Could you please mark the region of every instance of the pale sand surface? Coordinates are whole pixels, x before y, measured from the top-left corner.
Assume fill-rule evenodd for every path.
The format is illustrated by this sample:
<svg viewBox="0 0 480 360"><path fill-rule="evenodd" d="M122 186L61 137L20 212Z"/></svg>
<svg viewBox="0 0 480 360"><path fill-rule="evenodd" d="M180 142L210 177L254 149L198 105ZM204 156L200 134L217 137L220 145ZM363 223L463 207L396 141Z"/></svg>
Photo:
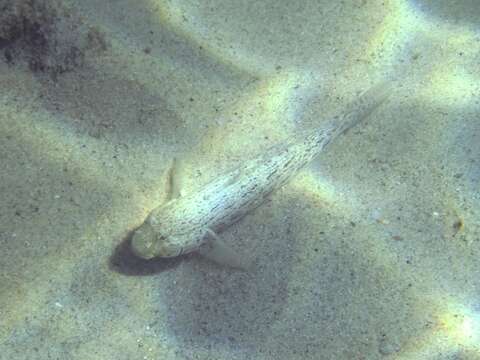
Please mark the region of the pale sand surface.
<svg viewBox="0 0 480 360"><path fill-rule="evenodd" d="M38 2L35 8L20 0L0 2L0 205L0 359L480 359L480 71L480 11L473 1L283 1L95 0ZM144 262L134 258L128 250L128 236L166 196L166 174L175 156L180 165L177 174L183 191L189 192L303 127L318 126L370 86L382 79L397 79L391 97L369 119L330 146L324 154L253 213L220 234L223 239L254 265L245 273L218 266L195 254L179 259Z"/></svg>

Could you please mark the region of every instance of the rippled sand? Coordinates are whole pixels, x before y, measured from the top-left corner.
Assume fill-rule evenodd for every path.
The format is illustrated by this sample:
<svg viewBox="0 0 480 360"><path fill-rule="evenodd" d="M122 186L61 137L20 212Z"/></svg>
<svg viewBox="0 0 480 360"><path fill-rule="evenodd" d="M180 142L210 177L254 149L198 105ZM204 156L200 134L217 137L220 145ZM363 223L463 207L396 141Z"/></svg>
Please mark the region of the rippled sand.
<svg viewBox="0 0 480 360"><path fill-rule="evenodd" d="M480 48L480 11L473 1L279 1L91 0L0 1L0 242L3 256L0 265L0 359L425 359L480 358L480 74L478 67ZM220 234L240 255L254 261L248 273L217 266L196 254L173 260L140 261L128 249L129 235L166 196L166 174L175 156L179 163L178 178L184 192L191 191L303 127L319 126L378 80L397 79L392 96L360 126L332 144L324 154L253 213Z"/></svg>

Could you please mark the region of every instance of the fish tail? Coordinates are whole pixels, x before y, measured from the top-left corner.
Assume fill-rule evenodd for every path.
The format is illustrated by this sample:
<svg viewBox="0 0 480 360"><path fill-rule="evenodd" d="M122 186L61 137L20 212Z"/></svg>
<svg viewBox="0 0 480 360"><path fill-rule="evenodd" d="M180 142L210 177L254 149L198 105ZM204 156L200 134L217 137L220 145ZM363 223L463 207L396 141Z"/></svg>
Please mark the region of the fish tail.
<svg viewBox="0 0 480 360"><path fill-rule="evenodd" d="M346 111L340 116L336 120L338 128L336 130L336 135L341 135L359 123L366 118L389 97L392 91L392 81L385 80L378 83L367 90L355 100L348 105Z"/></svg>

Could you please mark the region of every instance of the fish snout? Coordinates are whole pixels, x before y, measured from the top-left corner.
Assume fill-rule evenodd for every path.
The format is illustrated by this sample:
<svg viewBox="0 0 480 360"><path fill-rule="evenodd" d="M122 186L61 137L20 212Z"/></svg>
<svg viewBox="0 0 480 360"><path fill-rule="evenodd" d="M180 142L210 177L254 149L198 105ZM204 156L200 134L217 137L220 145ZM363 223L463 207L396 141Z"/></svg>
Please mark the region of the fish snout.
<svg viewBox="0 0 480 360"><path fill-rule="evenodd" d="M135 255L142 258L146 259L150 259L156 256L155 251L155 241L156 239L154 231L149 224L143 224L136 230L132 238L131 245L132 250Z"/></svg>

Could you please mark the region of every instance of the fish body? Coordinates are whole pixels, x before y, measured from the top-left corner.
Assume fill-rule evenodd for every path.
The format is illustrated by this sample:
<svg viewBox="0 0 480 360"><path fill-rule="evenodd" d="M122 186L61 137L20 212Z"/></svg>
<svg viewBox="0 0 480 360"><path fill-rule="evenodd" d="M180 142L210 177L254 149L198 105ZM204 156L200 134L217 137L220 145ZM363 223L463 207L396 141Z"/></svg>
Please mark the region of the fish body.
<svg viewBox="0 0 480 360"><path fill-rule="evenodd" d="M132 239L132 249L139 256L147 259L155 257L174 257L197 250L207 241L209 235L221 231L263 203L268 195L286 183L323 150L325 146L338 136L357 124L386 99L389 93L387 84L380 84L367 91L349 106L346 112L323 125L320 129L300 132L291 137L284 143L274 146L261 155L245 163L239 167L215 179L196 192L173 199L153 210L142 225L136 231Z"/></svg>

